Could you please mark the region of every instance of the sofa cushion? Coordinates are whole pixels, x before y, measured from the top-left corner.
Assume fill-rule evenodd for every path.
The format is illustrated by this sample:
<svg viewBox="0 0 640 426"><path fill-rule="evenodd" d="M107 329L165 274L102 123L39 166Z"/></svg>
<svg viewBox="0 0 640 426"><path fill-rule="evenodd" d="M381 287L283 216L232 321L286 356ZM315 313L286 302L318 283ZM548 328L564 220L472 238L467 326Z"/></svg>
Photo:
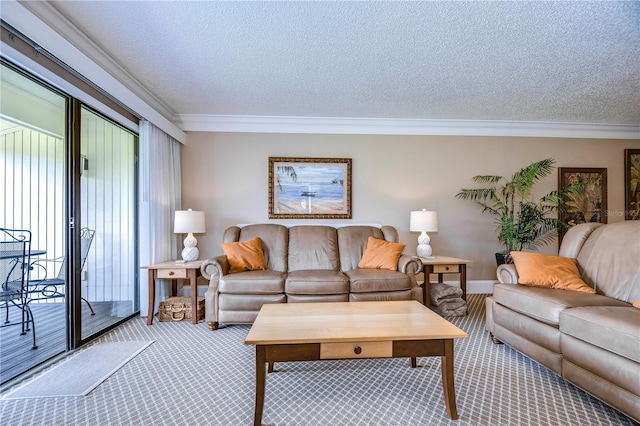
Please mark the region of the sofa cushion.
<svg viewBox="0 0 640 426"><path fill-rule="evenodd" d="M594 230L601 226L605 225L601 223L591 222L587 222L569 228L562 238L562 242L560 247L558 255L562 257L567 257L576 258L582 249L582 247Z"/></svg>
<svg viewBox="0 0 640 426"><path fill-rule="evenodd" d="M342 273L337 271L323 270L304 270L289 272L285 282L285 292L288 294L296 294L300 295L307 294L340 294L349 293L349 279Z"/></svg>
<svg viewBox="0 0 640 426"><path fill-rule="evenodd" d="M286 274L278 271L267 270L265 271L248 271L225 275L219 280L219 286L218 291L221 293L247 294L259 294L284 293Z"/></svg>
<svg viewBox="0 0 640 426"><path fill-rule="evenodd" d="M380 239L385 239L381 229L371 226L346 226L337 228L340 263L341 271L345 272L356 269L366 249L368 238L372 237Z"/></svg>
<svg viewBox="0 0 640 426"><path fill-rule="evenodd" d="M508 338L503 341L537 360L538 360L537 354L547 361L543 363L555 371L560 367L560 362L558 358L545 351L550 351L555 354L561 354L561 343L560 345L561 334L557 326L543 323L534 318L528 316L501 305L496 302L493 307L493 315L495 323L496 336L500 339L502 339L504 332L508 330Z"/></svg>
<svg viewBox="0 0 640 426"><path fill-rule="evenodd" d="M289 272L303 270L318 270L322 269L335 271L339 271L339 258L337 236L337 232L334 227L313 225L309 226L305 225L289 227L288 268Z"/></svg>
<svg viewBox="0 0 640 426"><path fill-rule="evenodd" d="M579 307L565 310L560 313L560 328L561 332L621 356L640 362L640 311L628 305L626 307L604 306Z"/></svg>
<svg viewBox="0 0 640 426"><path fill-rule="evenodd" d="M519 276L518 283L526 285L560 289L590 293L595 293L595 290L587 285L581 278L577 266L576 259L529 252L512 251L511 254Z"/></svg>
<svg viewBox="0 0 640 426"><path fill-rule="evenodd" d="M561 337L563 354L562 367L562 377L571 383L588 392L592 395L635 419L640 420L640 383L637 362L585 342L563 333ZM639 425L631 421L631 425Z"/></svg>
<svg viewBox="0 0 640 426"><path fill-rule="evenodd" d="M640 221L633 220L613 223L601 226L594 230L586 241L577 257L578 265L583 280L590 286L595 288L597 293L630 303L640 299L640 242Z"/></svg>
<svg viewBox="0 0 640 426"><path fill-rule="evenodd" d="M495 302L510 309L551 325L558 326L560 312L568 308L587 306L616 306L629 307L627 303L601 295L555 289L527 286L515 284L495 284L493 295Z"/></svg>
<svg viewBox="0 0 640 426"><path fill-rule="evenodd" d="M398 301L415 300L411 290L402 290L398 291L385 291L377 292L349 293L348 300L351 302L388 301Z"/></svg>
<svg viewBox="0 0 640 426"><path fill-rule="evenodd" d="M229 265L229 272L232 273L247 271L266 270L268 267L263 252L260 238L257 237L247 241L231 242L222 243L221 246L227 258Z"/></svg>
<svg viewBox="0 0 640 426"><path fill-rule="evenodd" d="M411 278L407 275L400 272L381 269L356 269L344 272L349 277L350 293L382 292L389 291L407 290L411 289Z"/></svg>
<svg viewBox="0 0 640 426"><path fill-rule="evenodd" d="M235 241L245 241L258 237L261 239L264 255L268 265L268 269L283 272L287 272L288 236L288 227L277 224L252 224L241 227L243 228L234 227L228 228L229 236L225 230L224 242ZM234 239L228 240L229 237Z"/></svg>
<svg viewBox="0 0 640 426"><path fill-rule="evenodd" d="M287 294L287 303L306 303L329 302L348 302L350 294L348 292L343 294Z"/></svg>
<svg viewBox="0 0 640 426"><path fill-rule="evenodd" d="M367 246L362 258L358 264L358 268L375 269L387 269L393 271L397 271L398 261L405 247L404 244L389 242L372 237L369 237L367 241Z"/></svg>
<svg viewBox="0 0 640 426"><path fill-rule="evenodd" d="M236 312L249 311L257 313L265 303L286 303L286 294L281 294L273 293L271 294L256 294L251 297L246 297L246 295L232 294L221 294L219 299L220 307L223 311L234 311Z"/></svg>

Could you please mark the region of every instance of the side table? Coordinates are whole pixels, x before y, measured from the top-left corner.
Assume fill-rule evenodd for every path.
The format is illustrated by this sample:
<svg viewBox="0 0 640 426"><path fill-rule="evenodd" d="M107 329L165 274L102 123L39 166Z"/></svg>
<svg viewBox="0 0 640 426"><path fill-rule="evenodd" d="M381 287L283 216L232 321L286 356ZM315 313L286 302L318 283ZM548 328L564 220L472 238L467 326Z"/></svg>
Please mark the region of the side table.
<svg viewBox="0 0 640 426"><path fill-rule="evenodd" d="M458 258L443 256L435 256L433 259L417 258L422 262L424 275L425 276L423 290L423 302L425 306L430 307L430 274L438 274L438 282L442 283L444 274L460 274L460 286L463 293L462 298L466 301L466 269L467 265L473 263L472 261Z"/></svg>
<svg viewBox="0 0 640 426"><path fill-rule="evenodd" d="M155 283L156 279L166 279L171 280L171 296L177 295L177 279L188 279L190 283L191 297L191 305L194 310L192 317L193 324L198 324L197 306L197 279L201 274L201 270L202 261L199 260L186 263L178 263L174 260L141 267L141 269L148 269L149 306L148 311L147 325L152 325L154 312L155 298Z"/></svg>

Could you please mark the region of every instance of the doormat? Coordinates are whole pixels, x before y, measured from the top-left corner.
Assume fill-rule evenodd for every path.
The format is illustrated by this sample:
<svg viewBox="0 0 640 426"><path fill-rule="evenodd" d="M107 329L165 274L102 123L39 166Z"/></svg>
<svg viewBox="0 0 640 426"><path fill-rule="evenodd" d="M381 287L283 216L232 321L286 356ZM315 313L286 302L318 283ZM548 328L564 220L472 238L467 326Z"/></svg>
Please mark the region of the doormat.
<svg viewBox="0 0 640 426"><path fill-rule="evenodd" d="M66 359L45 372L5 395L2 399L15 399L72 396L85 396L132 359L154 342L152 341L126 341L124 342L101 342L70 356Z"/></svg>

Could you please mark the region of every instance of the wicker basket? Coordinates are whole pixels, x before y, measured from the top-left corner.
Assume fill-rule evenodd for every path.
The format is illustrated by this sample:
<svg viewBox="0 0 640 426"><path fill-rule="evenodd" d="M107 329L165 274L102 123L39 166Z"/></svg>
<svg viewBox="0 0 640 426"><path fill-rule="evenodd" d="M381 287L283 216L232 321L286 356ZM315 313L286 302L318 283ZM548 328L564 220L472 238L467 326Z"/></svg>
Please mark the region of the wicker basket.
<svg viewBox="0 0 640 426"><path fill-rule="evenodd" d="M187 320L192 321L193 315L190 297L170 297L160 303L159 312L159 321L178 321ZM204 319L204 297L197 297L198 313L198 320Z"/></svg>

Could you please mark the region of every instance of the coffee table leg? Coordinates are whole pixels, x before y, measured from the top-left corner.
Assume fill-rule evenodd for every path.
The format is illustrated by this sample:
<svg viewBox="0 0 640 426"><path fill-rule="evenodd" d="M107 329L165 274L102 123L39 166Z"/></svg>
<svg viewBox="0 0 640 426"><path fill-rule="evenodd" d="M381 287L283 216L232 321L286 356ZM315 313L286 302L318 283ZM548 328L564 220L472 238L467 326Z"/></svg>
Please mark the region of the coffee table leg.
<svg viewBox="0 0 640 426"><path fill-rule="evenodd" d="M444 339L445 353L441 358L442 381L446 406L449 417L453 420L457 420L458 418L455 396L454 379L454 371L453 364L454 360L453 347L453 339Z"/></svg>
<svg viewBox="0 0 640 426"><path fill-rule="evenodd" d="M264 402L265 384L266 372L265 374L266 352L266 348L262 345L256 345L256 393L254 417L254 426L260 426L262 419Z"/></svg>

